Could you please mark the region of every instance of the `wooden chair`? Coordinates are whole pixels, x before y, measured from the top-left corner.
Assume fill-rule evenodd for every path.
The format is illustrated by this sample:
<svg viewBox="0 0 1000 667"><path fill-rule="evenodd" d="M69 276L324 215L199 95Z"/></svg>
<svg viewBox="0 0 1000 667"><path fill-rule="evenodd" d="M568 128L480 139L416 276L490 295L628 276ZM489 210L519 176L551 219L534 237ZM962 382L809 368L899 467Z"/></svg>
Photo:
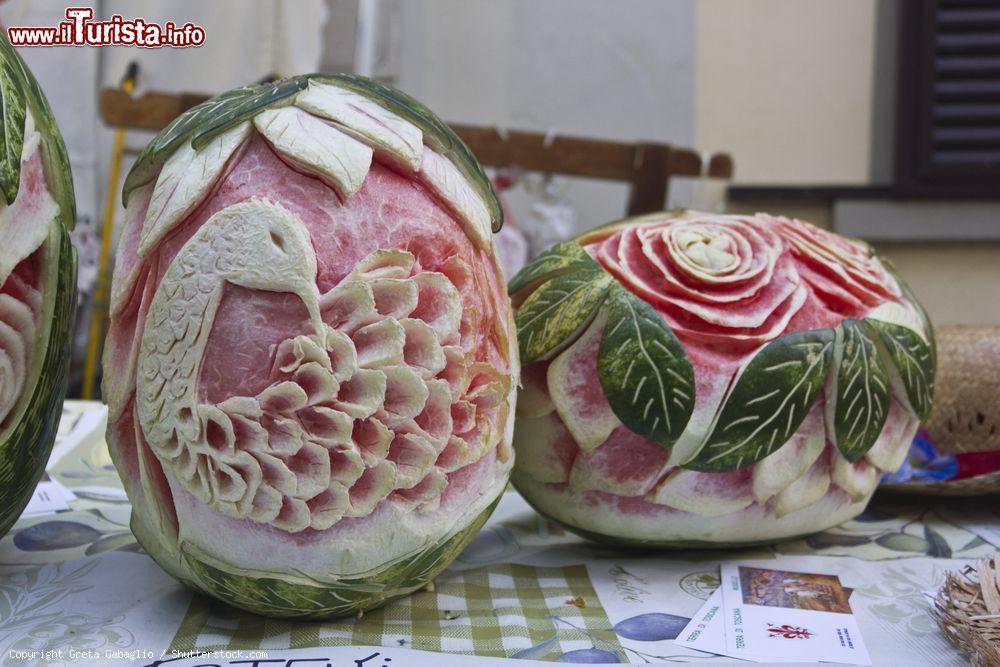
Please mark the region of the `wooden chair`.
<svg viewBox="0 0 1000 667"><path fill-rule="evenodd" d="M702 177L732 179L733 161L727 153L713 153L704 165L702 156L691 150L653 142L632 143L519 131L503 131L498 128L453 124L452 128L469 147L483 165L494 167L519 167L527 171L618 181L632 184L626 213L634 215L666 209L670 178L676 176ZM153 131L158 131L183 112L208 98L204 94L170 94L150 92L136 98L119 89L105 89L100 95L100 112L103 122L111 127Z"/></svg>

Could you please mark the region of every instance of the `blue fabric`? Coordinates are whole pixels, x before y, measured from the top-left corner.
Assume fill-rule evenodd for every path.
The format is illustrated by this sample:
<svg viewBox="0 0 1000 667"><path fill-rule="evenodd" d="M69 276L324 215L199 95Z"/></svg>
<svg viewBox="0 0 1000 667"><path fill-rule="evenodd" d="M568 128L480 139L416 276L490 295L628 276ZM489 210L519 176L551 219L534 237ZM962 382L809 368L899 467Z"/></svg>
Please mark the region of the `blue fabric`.
<svg viewBox="0 0 1000 667"><path fill-rule="evenodd" d="M921 429L917 434L912 444L907 459L896 473L887 474L883 478L883 483L921 482L949 480L958 474L958 462L955 455L942 455L938 450L926 431Z"/></svg>

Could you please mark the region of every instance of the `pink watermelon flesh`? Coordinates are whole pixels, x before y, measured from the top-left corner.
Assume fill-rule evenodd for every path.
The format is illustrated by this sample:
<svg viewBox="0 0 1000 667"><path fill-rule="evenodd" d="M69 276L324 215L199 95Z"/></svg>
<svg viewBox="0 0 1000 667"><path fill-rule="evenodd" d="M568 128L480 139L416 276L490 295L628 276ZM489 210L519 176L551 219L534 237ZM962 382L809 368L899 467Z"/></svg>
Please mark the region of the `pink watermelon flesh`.
<svg viewBox="0 0 1000 667"><path fill-rule="evenodd" d="M850 495L853 500L857 501L868 497L874 490L879 480L879 471L873 466L866 462L864 458L853 463L849 462L842 457L835 457L832 475L832 481Z"/></svg>
<svg viewBox="0 0 1000 667"><path fill-rule="evenodd" d="M658 444L632 432L623 425L619 425L605 442L592 451L579 454L574 461L569 481L572 491L598 490L627 496L644 495L662 475L668 460L668 452Z"/></svg>
<svg viewBox="0 0 1000 667"><path fill-rule="evenodd" d="M651 495L650 499L655 502L706 517L713 517L736 512L750 506L753 502L751 477L749 470L745 469L726 473L708 473L676 468L664 479Z"/></svg>
<svg viewBox="0 0 1000 667"><path fill-rule="evenodd" d="M880 470L887 472L895 471L900 467L905 459L914 436L919 425L919 420L904 409L898 400L892 399L890 405L883 430L873 446L865 455L866 460Z"/></svg>
<svg viewBox="0 0 1000 667"><path fill-rule="evenodd" d="M826 443L826 436L824 430L824 418L818 406L813 408L800 427L785 445L755 465L752 472L754 496L758 502L765 502L775 495L783 491L806 473L823 453Z"/></svg>
<svg viewBox="0 0 1000 667"><path fill-rule="evenodd" d="M817 502L826 494L830 484L830 457L835 454L832 447L827 448L809 469L778 494L774 500L774 510L779 517L810 506Z"/></svg>
<svg viewBox="0 0 1000 667"><path fill-rule="evenodd" d="M22 395L31 372L42 305L42 284L41 277L44 249L39 249L17 264L11 273L0 287L0 429L6 427Z"/></svg>

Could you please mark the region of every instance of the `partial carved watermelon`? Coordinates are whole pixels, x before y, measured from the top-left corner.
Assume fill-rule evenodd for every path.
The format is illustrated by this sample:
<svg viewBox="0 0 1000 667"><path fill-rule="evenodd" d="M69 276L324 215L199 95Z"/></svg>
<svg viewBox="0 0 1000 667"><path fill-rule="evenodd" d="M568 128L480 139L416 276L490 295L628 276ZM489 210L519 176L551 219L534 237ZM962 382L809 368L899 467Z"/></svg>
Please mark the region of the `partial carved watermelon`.
<svg viewBox="0 0 1000 667"><path fill-rule="evenodd" d="M76 255L68 234L75 221L73 185L65 146L47 102L36 80L4 36L0 37L0 95L3 105L3 131L0 137L0 536L4 535L23 510L44 470L56 434L65 393L76 302Z"/></svg>
<svg viewBox="0 0 1000 667"><path fill-rule="evenodd" d="M579 449L567 479L565 457L543 451L548 438L536 439L519 429L514 444L520 454L513 482L533 505L584 536L646 545L711 544L766 541L827 528L862 511L881 473L900 466L919 419L925 416L932 400L935 352L931 325L909 290L868 246L796 220L767 215L731 216L686 211L653 214L621 221L550 248L522 270L510 283L526 377L546 374L545 391ZM522 414L543 414L549 407L536 382ZM572 450L560 439L560 451Z"/></svg>
<svg viewBox="0 0 1000 667"><path fill-rule="evenodd" d="M133 504L132 527L147 552L170 573L200 591L253 612L270 616L315 618L358 613L424 586L450 563L490 513L506 484L513 462L510 447L519 366L510 308L491 236L502 218L490 183L461 141L419 103L388 87L359 77L312 75L230 91L186 112L152 140L125 180L127 215L112 292L112 325L104 362L106 395L110 409L109 446Z"/></svg>

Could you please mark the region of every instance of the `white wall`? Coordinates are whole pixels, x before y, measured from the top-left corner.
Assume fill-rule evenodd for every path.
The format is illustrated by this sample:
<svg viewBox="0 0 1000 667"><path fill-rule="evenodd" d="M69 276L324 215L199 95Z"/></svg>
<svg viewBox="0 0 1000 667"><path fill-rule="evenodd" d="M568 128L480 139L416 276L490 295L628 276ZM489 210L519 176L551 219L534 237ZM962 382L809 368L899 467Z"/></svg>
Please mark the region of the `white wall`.
<svg viewBox="0 0 1000 667"><path fill-rule="evenodd" d="M878 80L875 38L879 6L877 0L754 0L697 0L695 144L728 150L734 155L737 183L788 185L801 184L866 184L884 175L885 168L875 150L891 150L891 140L873 134L873 127L881 127L876 101L884 91L876 86L893 85L892 81ZM893 261L938 324L959 323L1000 324L1000 244L995 242L965 243L943 241L897 242L876 243L877 250ZM800 217L829 228L839 223L827 202L771 201L742 201L729 207L745 212L763 210ZM937 226L943 239L964 228L964 239L970 237L959 205L915 203L905 205L920 209L925 240L928 226ZM891 230L899 240L899 226L881 228L877 216L864 219L869 236L886 237ZM994 220L976 210L997 239L1000 210L994 203Z"/></svg>
<svg viewBox="0 0 1000 667"><path fill-rule="evenodd" d="M688 146L694 138L694 0L634 0L625 4L600 0L506 0L502 2L468 2L464 0L426 0L401 3L398 85L447 120L624 140L650 139ZM566 184L566 196L578 210L580 230L623 216L628 189L623 185L575 180ZM525 214L529 198L517 193L511 198L516 213Z"/></svg>
<svg viewBox="0 0 1000 667"><path fill-rule="evenodd" d="M736 157L735 183L761 184L863 184L869 181L871 165L876 0L755 0L699 0L697 4L695 142L698 146L725 149Z"/></svg>

